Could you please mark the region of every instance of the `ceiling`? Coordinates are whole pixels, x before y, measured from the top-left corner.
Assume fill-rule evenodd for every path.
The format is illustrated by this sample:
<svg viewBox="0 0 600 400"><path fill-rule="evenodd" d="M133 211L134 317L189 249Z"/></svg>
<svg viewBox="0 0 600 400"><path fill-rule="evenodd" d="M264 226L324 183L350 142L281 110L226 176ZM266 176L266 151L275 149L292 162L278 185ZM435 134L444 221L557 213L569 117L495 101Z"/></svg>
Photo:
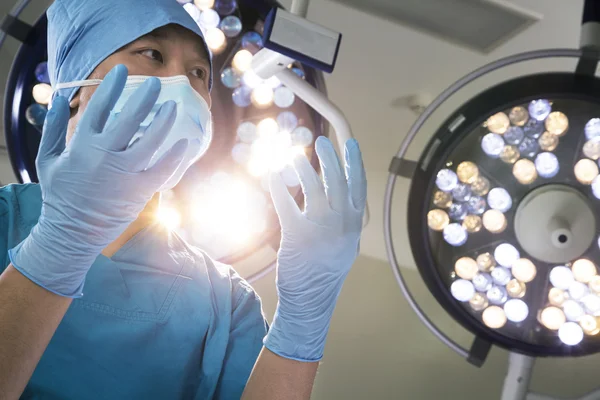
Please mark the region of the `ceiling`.
<svg viewBox="0 0 600 400"><path fill-rule="evenodd" d="M534 49L577 46L583 0L513 0L512 3L543 16L540 21L486 55L467 49L403 26L364 13L329 0L312 0L307 18L344 34L335 72L326 77L329 96L346 114L363 151L369 185L368 197L370 206L371 220L364 232L361 248L362 255L387 260L383 234L383 203L389 163L416 117L409 109L401 106L398 100L416 93L434 97L450 84L473 69L504 56ZM481 89L516 73L537 70L556 70L572 64L556 61L545 61L512 68L471 86L440 111L415 140L409 152L411 158L416 159L437 124L446 116L443 111L449 112L464 100ZM409 247L405 219L409 181L401 177L397 182L393 213L394 240L399 263L407 268L414 265ZM4 84L18 43L10 38L0 53L0 92L4 93ZM23 18L32 23L51 1L47 0L36 0L34 6L29 6ZM6 14L10 1L1 1L0 15ZM283 5L289 7L291 0L283 0Z"/></svg>

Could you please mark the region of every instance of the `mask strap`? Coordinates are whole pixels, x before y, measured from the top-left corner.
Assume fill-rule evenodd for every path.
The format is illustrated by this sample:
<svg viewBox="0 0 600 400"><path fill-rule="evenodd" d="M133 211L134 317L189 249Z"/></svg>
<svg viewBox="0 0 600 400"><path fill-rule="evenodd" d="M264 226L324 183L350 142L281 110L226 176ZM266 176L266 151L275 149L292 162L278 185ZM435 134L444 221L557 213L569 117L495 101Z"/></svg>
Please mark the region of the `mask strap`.
<svg viewBox="0 0 600 400"><path fill-rule="evenodd" d="M101 79L92 79L88 80L82 80L64 83L60 83L56 85L56 87L55 91L72 88L84 87L91 86L95 86L99 85L102 81Z"/></svg>

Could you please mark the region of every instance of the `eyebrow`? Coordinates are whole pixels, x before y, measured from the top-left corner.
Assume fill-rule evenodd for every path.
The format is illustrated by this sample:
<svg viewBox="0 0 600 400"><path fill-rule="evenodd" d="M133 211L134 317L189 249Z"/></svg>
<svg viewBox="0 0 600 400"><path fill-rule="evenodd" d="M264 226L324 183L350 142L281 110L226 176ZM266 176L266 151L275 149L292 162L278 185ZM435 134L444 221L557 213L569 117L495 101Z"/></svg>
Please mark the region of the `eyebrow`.
<svg viewBox="0 0 600 400"><path fill-rule="evenodd" d="M202 62L205 66L210 67L210 62L208 58L207 50L202 43L197 42L196 40L195 45L196 52L198 56L198 61ZM160 30L156 30L146 34L142 36L136 40L152 39L157 40L166 41L170 38L167 34ZM202 41L204 39L198 38Z"/></svg>

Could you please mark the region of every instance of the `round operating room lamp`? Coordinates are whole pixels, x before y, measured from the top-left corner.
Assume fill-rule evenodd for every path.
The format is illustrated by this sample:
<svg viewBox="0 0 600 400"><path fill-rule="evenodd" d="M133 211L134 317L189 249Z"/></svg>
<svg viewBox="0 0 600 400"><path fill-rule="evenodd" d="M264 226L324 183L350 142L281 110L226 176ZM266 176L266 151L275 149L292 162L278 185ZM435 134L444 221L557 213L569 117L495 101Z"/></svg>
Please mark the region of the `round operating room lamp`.
<svg viewBox="0 0 600 400"><path fill-rule="evenodd" d="M202 248L219 261L231 264L248 279L256 278L272 268L279 243L279 229L278 220L270 201L266 178L269 170L280 170L287 185L300 204L303 200L300 185L289 161L298 153L306 155L315 168L319 168L314 148L315 138L327 134L327 121L277 78L261 79L250 68L253 57L263 46L262 37L265 17L272 8L281 6L272 0L227 0L205 1L178 0L203 30L213 57L213 72L212 107L214 127L214 138L208 153L184 177L181 183L172 191L164 194L158 217L191 243ZM0 34L0 49L7 34L22 42L14 61L7 83L4 110L4 123L7 146L15 174L20 182L37 182L35 159L41 136L41 129L52 94L46 64L46 20L45 13L32 27L17 18L30 1L22 0L2 22ZM318 91L326 93L322 72L293 61L287 68Z"/></svg>
<svg viewBox="0 0 600 400"><path fill-rule="evenodd" d="M482 365L492 345L497 345L512 352L502 399L526 399L534 357L557 356L583 356L600 351L600 196L600 79L595 76L600 46L600 10L594 1L586 1L580 50L560 49L536 51L512 56L487 65L469 74L444 91L420 116L412 127L391 164L385 200L385 231L388 256L400 288L417 315L442 342L477 366ZM405 284L396 256L392 239L391 209L395 182L398 176L411 178L407 217L411 249L419 271L429 290L446 311L475 336L472 348L465 349L441 332L419 307ZM469 84L483 76L513 64L549 58L573 58L578 62L574 71L542 72L505 81L480 93L451 113L433 134L417 162L404 159L408 148L425 123L443 103ZM597 398L599 391L584 398ZM530 398L551 398L530 394Z"/></svg>

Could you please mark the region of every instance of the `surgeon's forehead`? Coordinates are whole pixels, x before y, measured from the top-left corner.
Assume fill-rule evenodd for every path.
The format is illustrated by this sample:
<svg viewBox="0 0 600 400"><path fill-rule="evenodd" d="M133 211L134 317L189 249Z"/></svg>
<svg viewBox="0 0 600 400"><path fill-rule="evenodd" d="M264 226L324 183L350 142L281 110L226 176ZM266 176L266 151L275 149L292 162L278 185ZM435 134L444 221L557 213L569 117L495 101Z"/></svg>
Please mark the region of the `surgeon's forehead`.
<svg viewBox="0 0 600 400"><path fill-rule="evenodd" d="M159 41L163 41L167 42L175 39L176 36L184 37L193 43L195 52L199 59L203 60L209 66L209 55L208 55L202 38L193 32L181 26L175 24L171 24L156 29L151 32L140 37L130 44L128 46L132 45L139 41L148 40Z"/></svg>

